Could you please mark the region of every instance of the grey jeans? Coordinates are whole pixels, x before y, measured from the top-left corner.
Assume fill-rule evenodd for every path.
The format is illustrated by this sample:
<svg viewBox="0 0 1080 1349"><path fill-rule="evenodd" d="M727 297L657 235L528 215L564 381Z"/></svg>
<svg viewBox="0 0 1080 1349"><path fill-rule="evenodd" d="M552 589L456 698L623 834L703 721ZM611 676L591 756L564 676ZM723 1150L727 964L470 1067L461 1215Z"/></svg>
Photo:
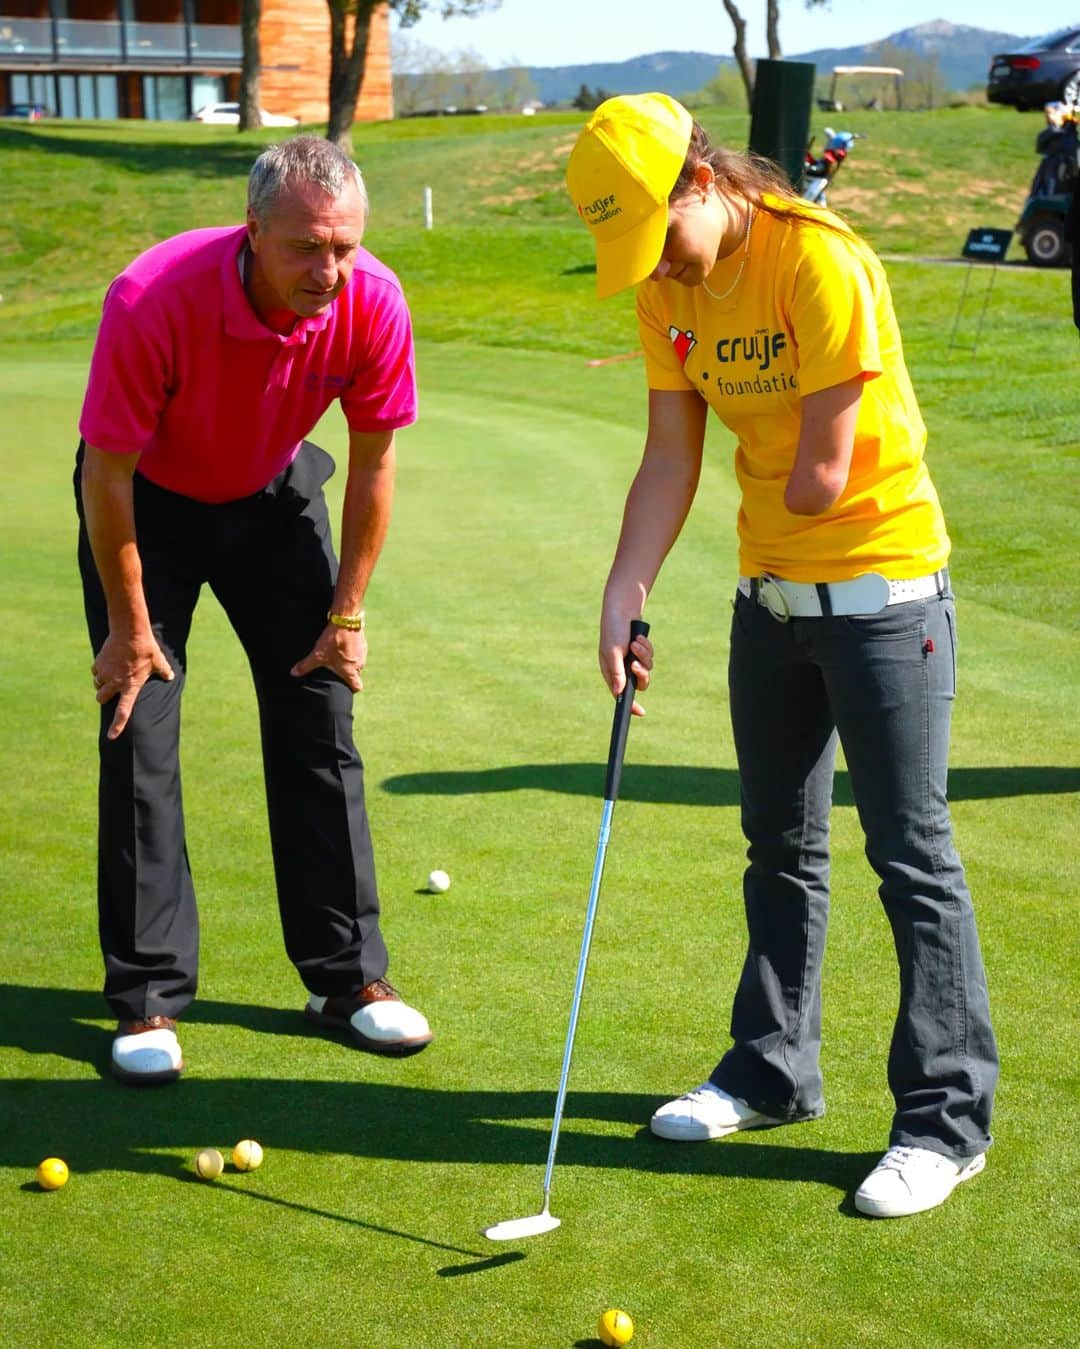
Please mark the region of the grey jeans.
<svg viewBox="0 0 1080 1349"><path fill-rule="evenodd" d="M954 597L947 595L899 604L869 616L777 620L754 599L738 593L732 622L729 673L730 704L741 783L742 823L749 847L744 893L749 945L731 1016L732 1046L713 1072L712 1082L767 1114L791 1120L812 1118L824 1112L821 1070L821 973L829 906L829 821L837 735L843 746L870 864L881 880L879 891L893 934L899 966L899 1005L889 1054L888 1080L896 1104L890 1143L919 1146L960 1159L986 1150L998 1063L984 970L969 891L953 841L946 791L950 722L957 673Z"/></svg>

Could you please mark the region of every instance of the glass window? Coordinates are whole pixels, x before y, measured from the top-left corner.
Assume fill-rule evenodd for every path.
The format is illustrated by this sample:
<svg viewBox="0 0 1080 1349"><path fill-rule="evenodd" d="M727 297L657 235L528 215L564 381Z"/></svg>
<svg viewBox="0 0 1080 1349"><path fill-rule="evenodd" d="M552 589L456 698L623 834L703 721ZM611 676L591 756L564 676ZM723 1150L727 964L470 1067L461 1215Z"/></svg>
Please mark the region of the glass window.
<svg viewBox="0 0 1080 1349"><path fill-rule="evenodd" d="M79 74L77 78L77 89L78 117L85 119L93 119L97 117L95 81L95 76L88 74Z"/></svg>
<svg viewBox="0 0 1080 1349"><path fill-rule="evenodd" d="M225 91L223 78L200 75L196 75L192 78L191 89L191 111L194 113L209 104L223 101Z"/></svg>
<svg viewBox="0 0 1080 1349"><path fill-rule="evenodd" d="M117 77L106 75L96 76L97 112L98 117L105 119L115 119L119 117L119 107Z"/></svg>
<svg viewBox="0 0 1080 1349"><path fill-rule="evenodd" d="M11 73L10 78L10 102L15 103L39 103L45 106L52 115L56 115L55 88L53 75L29 75L25 73Z"/></svg>
<svg viewBox="0 0 1080 1349"><path fill-rule="evenodd" d="M1023 53L1035 53L1049 50L1061 43L1069 36L1071 30L1066 28L1032 40L1022 46L1018 47L1017 51Z"/></svg>
<svg viewBox="0 0 1080 1349"><path fill-rule="evenodd" d="M58 79L59 91L59 116L63 118L78 118L78 111L77 93L75 77L70 74L61 74Z"/></svg>
<svg viewBox="0 0 1080 1349"><path fill-rule="evenodd" d="M176 121L185 120L187 116L187 93L185 76L144 76L144 97L145 115L148 120Z"/></svg>

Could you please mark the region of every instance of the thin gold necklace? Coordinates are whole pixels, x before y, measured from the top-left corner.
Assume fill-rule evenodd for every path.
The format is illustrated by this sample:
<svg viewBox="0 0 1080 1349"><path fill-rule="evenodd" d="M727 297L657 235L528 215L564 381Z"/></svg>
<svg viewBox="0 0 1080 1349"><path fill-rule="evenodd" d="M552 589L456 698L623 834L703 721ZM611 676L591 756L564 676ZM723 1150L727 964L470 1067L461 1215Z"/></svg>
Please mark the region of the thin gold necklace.
<svg viewBox="0 0 1080 1349"><path fill-rule="evenodd" d="M716 301L722 301L729 297L740 281L748 256L750 231L754 213L754 207L748 204L746 223L743 244L743 255L734 278L727 289L722 294L717 294L710 289L705 280L701 283L707 294Z"/></svg>

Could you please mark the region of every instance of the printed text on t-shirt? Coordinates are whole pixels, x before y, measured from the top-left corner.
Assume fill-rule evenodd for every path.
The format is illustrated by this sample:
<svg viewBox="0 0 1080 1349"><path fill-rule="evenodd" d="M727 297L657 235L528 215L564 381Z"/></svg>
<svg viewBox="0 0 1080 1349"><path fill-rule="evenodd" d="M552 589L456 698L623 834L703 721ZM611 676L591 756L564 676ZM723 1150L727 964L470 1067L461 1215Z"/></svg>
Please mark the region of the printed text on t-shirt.
<svg viewBox="0 0 1080 1349"><path fill-rule="evenodd" d="M716 355L719 362L724 363L743 361L755 363L759 371L766 371L787 345L786 336L783 332L770 332L765 328L759 328L749 336L743 335L720 339L716 345Z"/></svg>

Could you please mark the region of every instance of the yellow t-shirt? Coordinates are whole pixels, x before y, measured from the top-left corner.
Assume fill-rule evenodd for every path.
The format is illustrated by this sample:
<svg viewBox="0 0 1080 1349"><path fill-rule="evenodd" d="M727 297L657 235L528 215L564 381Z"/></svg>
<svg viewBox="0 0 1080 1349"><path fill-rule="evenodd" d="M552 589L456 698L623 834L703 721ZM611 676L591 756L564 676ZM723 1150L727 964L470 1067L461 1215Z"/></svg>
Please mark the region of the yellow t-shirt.
<svg viewBox="0 0 1080 1349"><path fill-rule="evenodd" d="M869 248L830 213L815 209L846 232L775 217L759 209L753 220L744 269L728 298L717 302L701 287L688 288L671 281L646 281L639 287L636 305L650 389L698 391L738 439L735 464L742 497L738 520L741 572L749 576L766 572L797 581L837 581L874 570L894 580L925 575L944 565L951 549L938 499L923 460L926 432L903 359L901 340L883 267ZM800 516L787 511L782 497L794 460L801 422L800 397L864 376L848 483L839 499L821 516ZM745 258L742 247L716 265L707 284L723 296Z"/></svg>

